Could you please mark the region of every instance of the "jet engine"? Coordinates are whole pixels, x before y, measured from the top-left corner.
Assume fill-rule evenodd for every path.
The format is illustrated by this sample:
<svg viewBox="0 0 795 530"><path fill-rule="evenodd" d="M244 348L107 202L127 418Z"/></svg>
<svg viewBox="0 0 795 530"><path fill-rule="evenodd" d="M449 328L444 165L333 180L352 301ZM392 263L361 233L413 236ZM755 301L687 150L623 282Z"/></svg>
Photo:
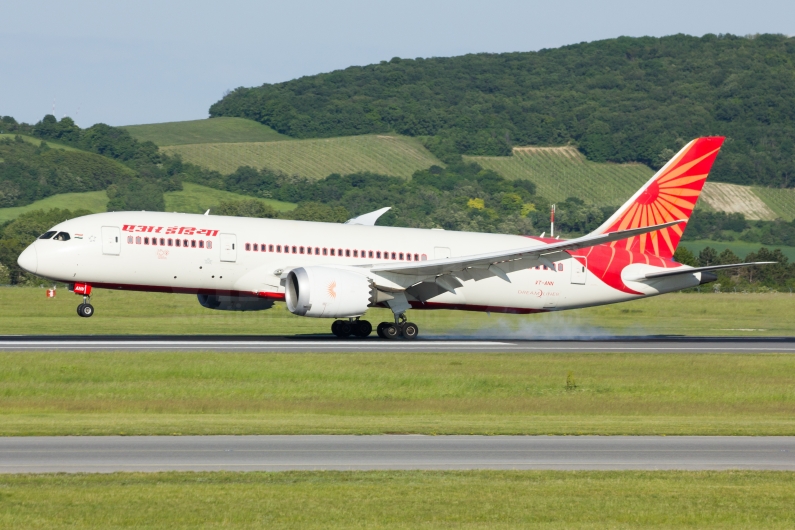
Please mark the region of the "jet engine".
<svg viewBox="0 0 795 530"><path fill-rule="evenodd" d="M273 305L275 301L248 296L209 295L207 294L197 294L198 300L201 305L206 308L218 310L233 311L256 311L270 309Z"/></svg>
<svg viewBox="0 0 795 530"><path fill-rule="evenodd" d="M372 282L365 276L352 271L329 267L311 266L292 269L287 275L285 289L285 298L288 310L297 315L309 317L340 318L361 316L377 298L378 294Z"/></svg>

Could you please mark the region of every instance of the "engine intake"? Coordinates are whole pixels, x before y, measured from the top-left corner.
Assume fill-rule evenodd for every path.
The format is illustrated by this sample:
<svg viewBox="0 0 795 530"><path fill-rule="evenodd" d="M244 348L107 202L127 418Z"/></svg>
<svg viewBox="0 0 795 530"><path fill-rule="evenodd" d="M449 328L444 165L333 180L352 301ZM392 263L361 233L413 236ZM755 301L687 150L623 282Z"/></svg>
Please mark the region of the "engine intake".
<svg viewBox="0 0 795 530"><path fill-rule="evenodd" d="M275 301L248 296L209 295L207 294L198 294L197 297L199 302L203 307L216 310L235 311L255 311L271 309Z"/></svg>
<svg viewBox="0 0 795 530"><path fill-rule="evenodd" d="M285 298L288 310L296 315L319 318L340 318L361 316L377 298L377 293L372 281L365 276L351 271L329 267L302 267L291 270L287 276L285 288Z"/></svg>

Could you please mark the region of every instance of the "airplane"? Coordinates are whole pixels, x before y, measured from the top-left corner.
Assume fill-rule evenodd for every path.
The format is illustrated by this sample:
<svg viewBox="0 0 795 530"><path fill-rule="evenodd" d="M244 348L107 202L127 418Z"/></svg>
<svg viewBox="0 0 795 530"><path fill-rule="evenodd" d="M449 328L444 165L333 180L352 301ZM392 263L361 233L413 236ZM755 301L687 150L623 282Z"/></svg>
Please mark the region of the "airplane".
<svg viewBox="0 0 795 530"><path fill-rule="evenodd" d="M375 226L376 221L389 207L357 217L342 224L190 214L155 212L112 212L83 216L54 226L23 251L17 261L26 272L69 285L69 290L84 297L76 312L83 318L95 314L90 299L92 288L195 294L203 307L218 310L247 311L268 309L277 301L285 301L288 311L304 317L335 319L330 329L336 337L368 337L373 325L362 317L370 307L390 308L395 321L380 323L375 330L382 339L416 339L420 329L405 316L408 309L448 309L526 314L564 310L628 301L689 288L717 280L714 270L765 264L769 262L691 267L675 262L672 258L724 138L703 136L688 143L600 227L585 236L567 240L541 237Z"/></svg>

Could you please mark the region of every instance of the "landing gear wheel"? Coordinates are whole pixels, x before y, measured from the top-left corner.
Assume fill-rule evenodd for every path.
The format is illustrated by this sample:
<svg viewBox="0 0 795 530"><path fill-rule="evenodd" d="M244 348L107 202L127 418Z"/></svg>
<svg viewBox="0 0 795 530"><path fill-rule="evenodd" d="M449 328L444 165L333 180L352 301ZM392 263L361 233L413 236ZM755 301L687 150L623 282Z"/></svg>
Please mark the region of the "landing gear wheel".
<svg viewBox="0 0 795 530"><path fill-rule="evenodd" d="M402 325L402 334L405 339L409 340L413 340L417 338L418 334L418 326L411 322L407 322Z"/></svg>
<svg viewBox="0 0 795 530"><path fill-rule="evenodd" d="M386 322L382 322L378 324L377 329L377 334L380 338L384 339L388 337L384 334L384 328L390 325L390 323Z"/></svg>
<svg viewBox="0 0 795 530"><path fill-rule="evenodd" d="M353 330L352 331L355 336L362 338L366 338L371 334L372 330L372 326L370 322L365 320L359 320L354 322Z"/></svg>
<svg viewBox="0 0 795 530"><path fill-rule="evenodd" d="M94 307L90 304L80 304L78 307L78 314L82 317L87 317L85 318L91 317L94 313Z"/></svg>
<svg viewBox="0 0 795 530"><path fill-rule="evenodd" d="M352 328L351 324L347 321L340 320L336 320L332 325L332 333L339 338L346 338L350 336L352 332Z"/></svg>
<svg viewBox="0 0 795 530"><path fill-rule="evenodd" d="M401 332L400 327L396 324L387 324L383 329L383 333L385 338L392 340L396 339L401 336Z"/></svg>
<svg viewBox="0 0 795 530"><path fill-rule="evenodd" d="M77 306L77 314L81 317L83 316L82 311L83 308L85 304L81 303L81 304Z"/></svg>

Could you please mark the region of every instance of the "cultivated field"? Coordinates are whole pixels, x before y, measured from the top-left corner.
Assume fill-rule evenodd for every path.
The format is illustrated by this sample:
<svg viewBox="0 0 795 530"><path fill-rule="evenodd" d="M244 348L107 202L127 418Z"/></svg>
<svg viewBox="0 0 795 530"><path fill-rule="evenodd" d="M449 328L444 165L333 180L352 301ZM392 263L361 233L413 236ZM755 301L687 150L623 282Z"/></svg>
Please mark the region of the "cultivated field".
<svg viewBox="0 0 795 530"><path fill-rule="evenodd" d="M754 192L751 187L722 183L706 182L700 198L706 202L712 209L729 213L740 213L750 220L773 220L778 217Z"/></svg>
<svg viewBox="0 0 795 530"><path fill-rule="evenodd" d="M183 182L183 191L165 192L166 211L170 212L193 213L203 213L208 209L218 206L221 201L242 200L250 200L254 198L252 197L215 189L187 182ZM272 207L277 211L288 211L295 208L296 204L270 199L255 199Z"/></svg>
<svg viewBox="0 0 795 530"><path fill-rule="evenodd" d="M278 528L499 528L792 528L795 524L795 483L790 472L651 472L463 471L321 472L245 473L141 473L0 476L0 526L7 528L73 528Z"/></svg>
<svg viewBox="0 0 795 530"><path fill-rule="evenodd" d="M210 119L127 126L123 127L134 137L141 141L151 141L159 146L212 143L243 142L265 142L291 139L286 136L282 135L270 128L255 121L241 118L221 117Z"/></svg>
<svg viewBox="0 0 795 530"><path fill-rule="evenodd" d="M75 148L68 146L55 142L50 141L46 141L49 147L54 148L60 149L68 151L80 151L80 149ZM34 145L39 146L43 140L25 135L19 135L25 141ZM7 138L14 139L17 135L8 133L0 134L0 139Z"/></svg>
<svg viewBox="0 0 795 530"><path fill-rule="evenodd" d="M227 174L233 172L240 166L265 167L292 175L298 175L311 178L322 178L334 173L347 174L365 171L408 178L417 170L443 164L424 148L418 140L394 135L365 135L337 138L247 143L215 143L169 146L162 149L168 153L181 155L184 160Z"/></svg>
<svg viewBox="0 0 795 530"><path fill-rule="evenodd" d="M639 164L605 164L590 162L573 147L540 148L534 147L514 148L512 157L465 157L465 159L476 162L482 166L496 171L508 179L528 179L535 183L540 195L554 201L562 201L569 197L575 196L598 205L611 205L620 206L653 175L653 171L646 166Z"/></svg>
<svg viewBox="0 0 795 530"><path fill-rule="evenodd" d="M763 200L772 211L775 212L776 216L787 221L792 221L795 217L795 189L785 189L773 188L753 187L751 191Z"/></svg>

